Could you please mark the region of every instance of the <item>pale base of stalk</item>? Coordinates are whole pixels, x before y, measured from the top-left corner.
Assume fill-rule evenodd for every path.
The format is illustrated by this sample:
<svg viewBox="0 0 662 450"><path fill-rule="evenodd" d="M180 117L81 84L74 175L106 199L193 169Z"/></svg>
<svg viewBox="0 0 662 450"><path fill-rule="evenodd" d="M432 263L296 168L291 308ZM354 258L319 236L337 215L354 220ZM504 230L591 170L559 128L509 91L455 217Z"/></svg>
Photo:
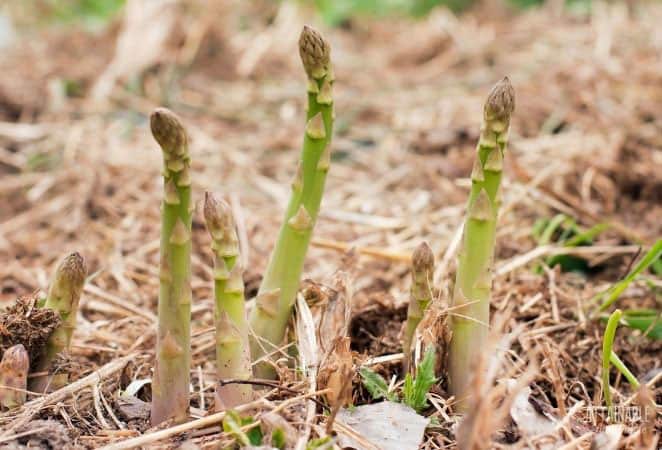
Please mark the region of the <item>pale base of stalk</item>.
<svg viewBox="0 0 662 450"><path fill-rule="evenodd" d="M278 359L280 354L279 347L274 347L283 341L299 285L299 279L302 271L307 248L312 234L312 222L306 231L295 231L288 222L281 231L281 235L273 254L274 262L269 264L275 273L266 273L261 290L256 299L256 304L251 313L250 322L254 335L250 338L251 355L255 359L272 353L276 356L268 359ZM267 362L262 362L255 365L253 369L256 378L276 379L276 372L273 366ZM281 289L270 290L273 283L277 285L280 280L283 280Z"/></svg>
<svg viewBox="0 0 662 450"><path fill-rule="evenodd" d="M224 281L217 281L217 292L224 293L217 301L216 312L216 336L217 374L218 380L232 378L246 380L251 379L249 347L246 330L243 290L240 294L225 293L225 285ZM234 383L222 386L217 386L215 394L215 410L220 411L228 409L253 401L253 391L252 386L247 384Z"/></svg>
<svg viewBox="0 0 662 450"><path fill-rule="evenodd" d="M174 206L164 202L162 214L161 271L162 276L159 296L158 311L159 322L152 392L151 424L156 425L170 419L179 422L187 420L189 415L191 345L190 344L190 317L191 302L190 279L190 255L191 247L189 218L185 225L181 219L189 214L190 188L177 188L186 190L180 197L182 203ZM176 235L179 230L181 239L171 242L171 237Z"/></svg>
<svg viewBox="0 0 662 450"><path fill-rule="evenodd" d="M489 331L487 326L479 324L474 320L452 317L452 335L449 352L451 356L449 367L449 376L452 381L451 385L451 393L455 398L455 410L461 413L466 413L471 403L470 398L473 389L472 383L477 375L476 371L480 366L485 369L486 365L480 365L478 358L488 358L492 355L477 355L476 348L485 348ZM486 314L482 314L484 320L489 320L489 303ZM478 356L473 360L471 355Z"/></svg>
<svg viewBox="0 0 662 450"><path fill-rule="evenodd" d="M403 374L405 374L409 371L411 362L411 354L413 350L412 347L414 340L414 338L418 325L422 319L422 316L409 316L406 325L405 330L405 334L403 340Z"/></svg>

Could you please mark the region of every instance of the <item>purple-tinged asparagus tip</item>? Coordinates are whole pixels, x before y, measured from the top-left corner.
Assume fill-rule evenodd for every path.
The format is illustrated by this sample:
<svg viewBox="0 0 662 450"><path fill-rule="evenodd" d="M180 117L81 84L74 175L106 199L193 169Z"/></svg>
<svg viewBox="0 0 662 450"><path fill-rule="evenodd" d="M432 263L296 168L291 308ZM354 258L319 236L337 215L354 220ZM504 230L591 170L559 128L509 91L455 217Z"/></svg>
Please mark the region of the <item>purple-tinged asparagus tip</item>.
<svg viewBox="0 0 662 450"><path fill-rule="evenodd" d="M187 133L181 121L178 116L167 108L160 107L154 110L150 116L150 125L153 136L165 152L169 153L174 152L179 153L185 150L187 142Z"/></svg>
<svg viewBox="0 0 662 450"><path fill-rule="evenodd" d="M87 274L87 271L83 257L77 252L73 252L65 257L58 266L56 270L56 277L59 279L65 279L75 286L82 285Z"/></svg>
<svg viewBox="0 0 662 450"><path fill-rule="evenodd" d="M11 371L15 374L23 374L27 376L29 365L29 356L25 348L22 344L18 344L11 347L4 352L1 364L4 369Z"/></svg>
<svg viewBox="0 0 662 450"><path fill-rule="evenodd" d="M219 233L223 235L234 230L235 226L233 217L230 206L224 200L218 199L211 193L207 191L205 193L204 208L204 215L207 226L212 235Z"/></svg>
<svg viewBox="0 0 662 450"><path fill-rule="evenodd" d="M505 77L495 85L488 96L484 109L485 118L488 120L497 120L507 122L515 108L515 91L508 77Z"/></svg>
<svg viewBox="0 0 662 450"><path fill-rule="evenodd" d="M415 249L412 255L412 264L414 271L418 272L431 271L434 264L434 256L432 251L430 247L427 242L421 242Z"/></svg>
<svg viewBox="0 0 662 450"><path fill-rule="evenodd" d="M299 42L299 51L304 68L309 77L317 79L321 78L326 75L330 61L330 46L321 34L308 25L304 25L303 29L300 35Z"/></svg>

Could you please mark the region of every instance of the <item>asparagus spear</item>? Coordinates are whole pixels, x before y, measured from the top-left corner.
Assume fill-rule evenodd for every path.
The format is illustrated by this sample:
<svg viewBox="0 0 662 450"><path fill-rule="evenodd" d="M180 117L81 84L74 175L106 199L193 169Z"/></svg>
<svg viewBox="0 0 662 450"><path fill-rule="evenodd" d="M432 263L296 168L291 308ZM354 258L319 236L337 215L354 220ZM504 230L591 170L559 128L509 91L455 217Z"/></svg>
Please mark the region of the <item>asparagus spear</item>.
<svg viewBox="0 0 662 450"><path fill-rule="evenodd" d="M27 378L29 366L29 356L25 348L22 344L17 344L6 350L0 363L0 409L4 408L9 409L22 405L26 401Z"/></svg>
<svg viewBox="0 0 662 450"><path fill-rule="evenodd" d="M404 355L403 368L404 373L408 373L411 353L412 341L417 327L423 317L424 313L431 301L432 297L432 283L434 268L434 256L431 249L427 243L423 241L415 250L412 255L412 284L411 288L407 319L403 342L403 351Z"/></svg>
<svg viewBox="0 0 662 450"><path fill-rule="evenodd" d="M495 85L488 97L484 107L484 115L474 168L471 175L472 185L468 203L467 212L453 295L452 334L450 349L450 366L449 371L451 391L459 401L459 411L465 409L467 404L465 398L472 368L485 346L489 323L489 313L495 239L496 221L500 204L499 192L502 172L502 162L507 143L507 137L511 115L515 106L515 93L507 76Z"/></svg>
<svg viewBox="0 0 662 450"><path fill-rule="evenodd" d="M54 310L59 314L61 322L49 337L43 352L39 357L35 366L36 372L48 372L55 357L62 352L69 349L73 333L76 327L76 317L80 298L87 272L84 260L79 253L75 252L66 256L57 267L48 292L44 307ZM45 392L54 379L45 374L33 378L30 383L31 390L38 392Z"/></svg>
<svg viewBox="0 0 662 450"><path fill-rule="evenodd" d="M217 371L218 381L229 378L249 379L251 375L251 364L248 343L248 330L245 310L244 287L242 276L243 271L239 259L239 246L233 218L230 208L224 201L215 199L208 191L205 195L204 214L208 230L212 238L212 249L214 253L214 278ZM252 390L249 385L237 384L218 385L216 392L216 408L225 410L248 402L252 399Z"/></svg>
<svg viewBox="0 0 662 450"><path fill-rule="evenodd" d="M156 352L156 362L152 386L151 422L154 426L170 418L180 422L188 417L191 348L190 347L191 270L190 265L191 241L191 182L189 172L190 161L187 134L179 118L166 108L158 108L151 114L150 121L152 134L163 151L164 168L163 172L164 188L161 216L160 272L160 286L158 306L158 328Z"/></svg>
<svg viewBox="0 0 662 450"><path fill-rule="evenodd" d="M251 340L251 353L254 360L262 360L264 356L278 347L283 339L298 289L305 257L319 210L326 177L330 163L330 147L333 125L333 108L332 87L334 79L330 59L330 46L320 33L305 25L300 36L299 45L301 59L308 78L308 107L301 159L292 187L291 196L277 242L273 250L256 299L256 306L250 313L250 326L254 333ZM256 365L256 376L263 378L274 378L273 367L265 363Z"/></svg>

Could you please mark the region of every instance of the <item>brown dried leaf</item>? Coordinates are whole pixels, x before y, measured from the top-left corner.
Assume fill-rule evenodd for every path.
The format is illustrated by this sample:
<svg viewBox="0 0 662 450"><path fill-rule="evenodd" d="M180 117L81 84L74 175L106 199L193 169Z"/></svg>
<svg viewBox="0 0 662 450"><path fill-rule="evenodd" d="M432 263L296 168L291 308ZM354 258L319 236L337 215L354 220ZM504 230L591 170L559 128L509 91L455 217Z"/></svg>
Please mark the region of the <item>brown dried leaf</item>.
<svg viewBox="0 0 662 450"><path fill-rule="evenodd" d="M328 356L323 362L318 375L318 381L320 388L327 388L332 391L325 395L328 402L332 409L336 407L346 406L352 401L352 382L354 371L352 353L350 349L350 337L340 337L335 340L334 346Z"/></svg>

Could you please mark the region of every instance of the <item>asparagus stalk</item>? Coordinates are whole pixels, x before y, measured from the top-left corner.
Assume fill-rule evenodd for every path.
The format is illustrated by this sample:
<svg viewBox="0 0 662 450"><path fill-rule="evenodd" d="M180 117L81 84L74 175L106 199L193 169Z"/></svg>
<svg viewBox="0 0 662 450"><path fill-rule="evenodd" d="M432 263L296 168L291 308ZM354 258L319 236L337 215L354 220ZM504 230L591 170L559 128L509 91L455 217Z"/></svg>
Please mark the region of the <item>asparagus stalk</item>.
<svg viewBox="0 0 662 450"><path fill-rule="evenodd" d="M495 85L488 97L484 107L484 117L474 167L471 175L472 183L468 204L452 302L453 307L449 370L451 392L458 398L458 408L461 412L467 408L466 397L471 371L485 346L489 324L489 313L494 253L496 224L500 202L499 194L504 153L506 149L510 118L515 106L514 90L507 76Z"/></svg>
<svg viewBox="0 0 662 450"><path fill-rule="evenodd" d="M326 177L330 163L330 147L333 125L333 108L332 87L334 78L330 61L330 46L323 36L308 26L304 26L299 42L300 56L308 78L308 106L301 158L292 186L291 196L280 231L256 299L256 305L250 313L250 326L254 333L251 337L251 353L254 360L262 362L255 367L257 377L272 379L275 375L273 367L264 362L264 356L278 347L283 339L298 289L305 257L319 210Z"/></svg>
<svg viewBox="0 0 662 450"><path fill-rule="evenodd" d="M10 409L22 405L26 401L27 378L29 366L29 356L25 348L22 344L17 344L6 350L0 363L0 408Z"/></svg>
<svg viewBox="0 0 662 450"><path fill-rule="evenodd" d="M416 329L422 318L432 299L432 284L434 268L434 256L431 249L427 243L423 241L414 251L412 255L412 269L411 267L412 281L406 326L403 341L403 351L404 355L403 368L404 373L408 372L410 362L412 342Z"/></svg>
<svg viewBox="0 0 662 450"><path fill-rule="evenodd" d="M245 310L244 287L242 275L243 270L239 261L239 246L233 218L230 208L225 202L217 200L208 191L205 195L204 214L208 230L212 238L212 249L214 253L214 282L217 373L219 381L230 378L241 379L249 379L251 375L251 364L248 343L248 330ZM220 384L216 391L216 410L224 410L252 401L252 390L249 385L239 384Z"/></svg>
<svg viewBox="0 0 662 450"><path fill-rule="evenodd" d="M61 322L50 336L42 353L39 357L35 366L36 372L48 372L55 357L62 352L69 349L73 333L76 327L76 318L80 299L87 271L84 260L79 253L75 252L66 256L57 267L50 286L44 306L55 311L59 314ZM33 377L30 384L31 390L38 392L45 392L53 382L53 378L46 374Z"/></svg>
<svg viewBox="0 0 662 450"><path fill-rule="evenodd" d="M160 286L158 306L158 328L156 352L156 361L152 386L151 422L154 426L168 419L179 421L187 419L189 406L190 361L191 357L190 347L191 269L190 265L191 241L191 183L189 171L190 162L187 133L178 117L166 108L158 108L150 115L151 132L163 151L164 168L163 172L164 194L161 211L160 278Z"/></svg>

